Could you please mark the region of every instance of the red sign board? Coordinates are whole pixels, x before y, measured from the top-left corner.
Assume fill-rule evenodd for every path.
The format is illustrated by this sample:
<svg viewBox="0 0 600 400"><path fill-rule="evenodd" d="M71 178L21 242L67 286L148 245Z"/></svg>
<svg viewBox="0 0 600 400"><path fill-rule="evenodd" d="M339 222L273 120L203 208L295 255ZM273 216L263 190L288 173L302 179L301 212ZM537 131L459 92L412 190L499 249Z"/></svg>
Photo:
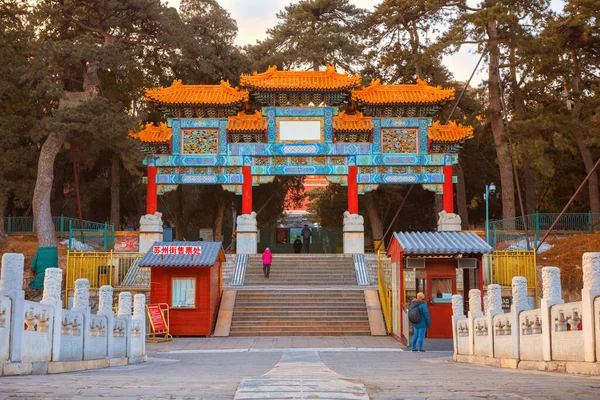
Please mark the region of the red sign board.
<svg viewBox="0 0 600 400"><path fill-rule="evenodd" d="M201 255L201 246L153 246L153 254L158 255Z"/></svg>
<svg viewBox="0 0 600 400"><path fill-rule="evenodd" d="M148 305L147 307L148 313L150 317L152 327L155 332L160 331L164 331L168 330L166 324L162 310L158 305Z"/></svg>

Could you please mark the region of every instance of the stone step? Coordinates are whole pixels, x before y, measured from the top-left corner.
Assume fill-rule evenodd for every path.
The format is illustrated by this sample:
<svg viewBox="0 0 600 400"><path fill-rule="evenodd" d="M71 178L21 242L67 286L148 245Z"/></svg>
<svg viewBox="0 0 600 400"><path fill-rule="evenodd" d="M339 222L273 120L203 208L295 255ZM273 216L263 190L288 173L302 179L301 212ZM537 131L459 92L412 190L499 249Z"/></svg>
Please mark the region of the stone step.
<svg viewBox="0 0 600 400"><path fill-rule="evenodd" d="M252 310L245 310L242 312L235 312L232 314L242 318L252 319L284 317L290 316L291 317L303 317L307 316L316 317L363 317L367 316L367 311L353 310L315 310L307 311L292 309L294 310L271 311L267 314L259 310L258 311Z"/></svg>
<svg viewBox="0 0 600 400"><path fill-rule="evenodd" d="M268 291L257 291L246 290L238 292L236 302L248 300L257 301L332 301L339 305L341 299L350 301L355 300L365 303L363 291L357 290L353 291L317 290L309 292L300 292L280 290Z"/></svg>
<svg viewBox="0 0 600 400"><path fill-rule="evenodd" d="M312 329L304 329L296 331L287 331L276 329L269 327L269 329L265 329L261 331L251 331L243 329L237 330L232 327L230 334L232 336L370 336L370 329L347 329L343 330L337 329L324 329L320 328Z"/></svg>
<svg viewBox="0 0 600 400"><path fill-rule="evenodd" d="M270 324L274 322L282 323L283 322L292 324L295 323L324 323L322 322L330 323L356 323L354 322L364 323L364 315L344 315L340 316L330 315L312 315L312 313L297 315L249 315L242 313L240 314L234 313L233 318L238 324L238 325L244 322L248 322L258 325L266 323Z"/></svg>

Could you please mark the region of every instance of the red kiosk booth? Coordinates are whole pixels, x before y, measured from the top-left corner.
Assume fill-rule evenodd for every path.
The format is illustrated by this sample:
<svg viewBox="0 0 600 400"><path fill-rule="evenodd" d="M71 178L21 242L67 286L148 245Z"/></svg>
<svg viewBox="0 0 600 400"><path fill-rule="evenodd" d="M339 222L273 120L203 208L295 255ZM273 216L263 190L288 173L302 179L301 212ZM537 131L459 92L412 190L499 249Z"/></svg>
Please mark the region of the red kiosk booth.
<svg viewBox="0 0 600 400"><path fill-rule="evenodd" d="M461 294L465 300L464 305L468 310L468 293L470 289L481 289L483 294L483 275L482 260L483 254L491 253L494 249L473 232L402 232L394 234L387 253L391 259L393 268L399 268L400 283L399 288L401 333L407 328L402 326L402 313L419 291L424 293L431 318L431 327L427 331L427 338L452 339L452 315L451 298L453 294Z"/></svg>
<svg viewBox="0 0 600 400"><path fill-rule="evenodd" d="M222 280L222 274L221 263L225 261L225 256L221 242L197 241L199 242L156 242L140 262L139 267L147 267L151 269L151 278L150 303L154 304L165 303L169 305L169 333L174 336L208 336L212 334L215 325L221 298Z"/></svg>

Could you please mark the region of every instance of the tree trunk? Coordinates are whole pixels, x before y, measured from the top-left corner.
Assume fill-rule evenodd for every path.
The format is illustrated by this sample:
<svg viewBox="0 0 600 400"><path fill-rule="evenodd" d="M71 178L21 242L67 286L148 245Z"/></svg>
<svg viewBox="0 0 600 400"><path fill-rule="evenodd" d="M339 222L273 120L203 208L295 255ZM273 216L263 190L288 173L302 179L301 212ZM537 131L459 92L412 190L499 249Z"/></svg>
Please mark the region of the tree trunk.
<svg viewBox="0 0 600 400"><path fill-rule="evenodd" d="M5 223L5 213L7 206L8 198L8 194L4 192L0 193L0 242L6 236Z"/></svg>
<svg viewBox="0 0 600 400"><path fill-rule="evenodd" d="M32 204L35 226L39 247L53 247L57 246L56 235L52 219L51 198L54 174L53 176L55 158L60 151L67 137L66 133L51 132L47 138L41 148L38 164L38 168ZM97 74L97 68L93 65L82 62L82 71L84 79L84 92L65 92L59 103L59 110L75 108L92 99L98 96L100 92L99 81Z"/></svg>
<svg viewBox="0 0 600 400"><path fill-rule="evenodd" d="M459 164L453 166L453 173L455 173L457 177L457 184L456 197L458 213L461 219L461 226L463 230L469 229L469 223L467 203L466 187L464 177L464 172L462 167L459 162Z"/></svg>
<svg viewBox="0 0 600 400"><path fill-rule="evenodd" d="M38 240L38 247L56 247L57 243L55 229L52 219L51 200L51 196L53 184L53 178L54 162L66 139L66 134L53 132L48 137L42 146L38 163L37 179L34 191L33 202L33 210L35 227Z"/></svg>
<svg viewBox="0 0 600 400"><path fill-rule="evenodd" d="M227 200L224 196L224 193L221 192L218 200L217 209L215 214L214 227L214 237L215 241L223 241L222 229Z"/></svg>
<svg viewBox="0 0 600 400"><path fill-rule="evenodd" d="M180 241L184 241L184 232L183 209L184 205L182 189L183 191L183 185L179 185L176 191L177 202L178 206L175 214L176 234L176 240Z"/></svg>
<svg viewBox="0 0 600 400"><path fill-rule="evenodd" d="M583 104L581 100L581 67L578 52L576 48L572 48L571 53L574 65L573 75L571 80L572 86L572 99L573 105L571 111L571 115L575 132L575 138L585 166L586 172L590 173L595 164L590 150L585 141L585 136L579 126ZM597 171L594 171L590 176L588 183L589 192L590 210L593 213L600 213L600 197L598 177Z"/></svg>
<svg viewBox="0 0 600 400"><path fill-rule="evenodd" d="M434 210L436 218L436 222L437 221L437 217L440 212L443 211L443 195L441 194L435 194L435 201L434 205L435 209Z"/></svg>
<svg viewBox="0 0 600 400"><path fill-rule="evenodd" d="M372 231L373 239L374 241L378 241L383 239L383 222L380 217L378 211L376 203L375 204L374 194L370 192L364 194L365 204L369 218Z"/></svg>
<svg viewBox="0 0 600 400"><path fill-rule="evenodd" d="M600 205L599 184L597 171L594 171L591 175L588 182L589 193L590 209L591 213L600 213ZM587 174L591 171L595 164L589 147L586 145L584 136L580 129L576 129L575 136L585 167Z"/></svg>
<svg viewBox="0 0 600 400"><path fill-rule="evenodd" d="M526 214L535 214L536 210L535 185L534 172L531 166L528 158L526 158L523 166L523 170L525 182Z"/></svg>
<svg viewBox="0 0 600 400"><path fill-rule="evenodd" d="M112 156L111 165L111 203L110 220L112 225L113 223L115 231L121 231L121 226L120 221L121 221L120 198L120 187L121 183L120 176L120 157L115 151Z"/></svg>
<svg viewBox="0 0 600 400"><path fill-rule="evenodd" d="M488 73L489 79L488 85L489 93L490 122L493 135L498 160L501 183L502 213L504 219L515 218L515 193L513 175L512 159L501 116L502 109L501 102L500 78L498 72L498 68L500 56L498 44L498 38L497 25L496 21L491 21L487 23L487 31L489 39L489 69Z"/></svg>
<svg viewBox="0 0 600 400"><path fill-rule="evenodd" d="M525 214L534 214L536 210L534 172L530 164L530 156L527 152L527 146L520 146L523 150L523 163L522 167L525 184ZM522 121L527 118L527 113L525 101L525 98L518 82L517 71L516 67L517 61L514 47L511 50L511 60L510 75L514 106L516 119Z"/></svg>
<svg viewBox="0 0 600 400"><path fill-rule="evenodd" d="M54 187L52 205L52 214L56 216L61 215L63 210L65 200L64 189L66 178L65 172L66 168L61 168L63 164L64 160L62 160L60 156L57 162L58 165L54 179Z"/></svg>

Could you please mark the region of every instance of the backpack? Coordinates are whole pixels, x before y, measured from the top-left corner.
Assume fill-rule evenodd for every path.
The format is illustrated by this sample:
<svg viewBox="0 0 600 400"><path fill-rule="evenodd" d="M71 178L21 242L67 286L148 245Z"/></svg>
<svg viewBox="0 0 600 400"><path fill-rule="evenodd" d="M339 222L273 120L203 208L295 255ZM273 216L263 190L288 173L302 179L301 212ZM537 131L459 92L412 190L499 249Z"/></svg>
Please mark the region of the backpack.
<svg viewBox="0 0 600 400"><path fill-rule="evenodd" d="M410 322L410 323L415 324L419 323L421 320L421 311L419 307L421 303L417 302L413 302L410 307L408 313L408 318Z"/></svg>

